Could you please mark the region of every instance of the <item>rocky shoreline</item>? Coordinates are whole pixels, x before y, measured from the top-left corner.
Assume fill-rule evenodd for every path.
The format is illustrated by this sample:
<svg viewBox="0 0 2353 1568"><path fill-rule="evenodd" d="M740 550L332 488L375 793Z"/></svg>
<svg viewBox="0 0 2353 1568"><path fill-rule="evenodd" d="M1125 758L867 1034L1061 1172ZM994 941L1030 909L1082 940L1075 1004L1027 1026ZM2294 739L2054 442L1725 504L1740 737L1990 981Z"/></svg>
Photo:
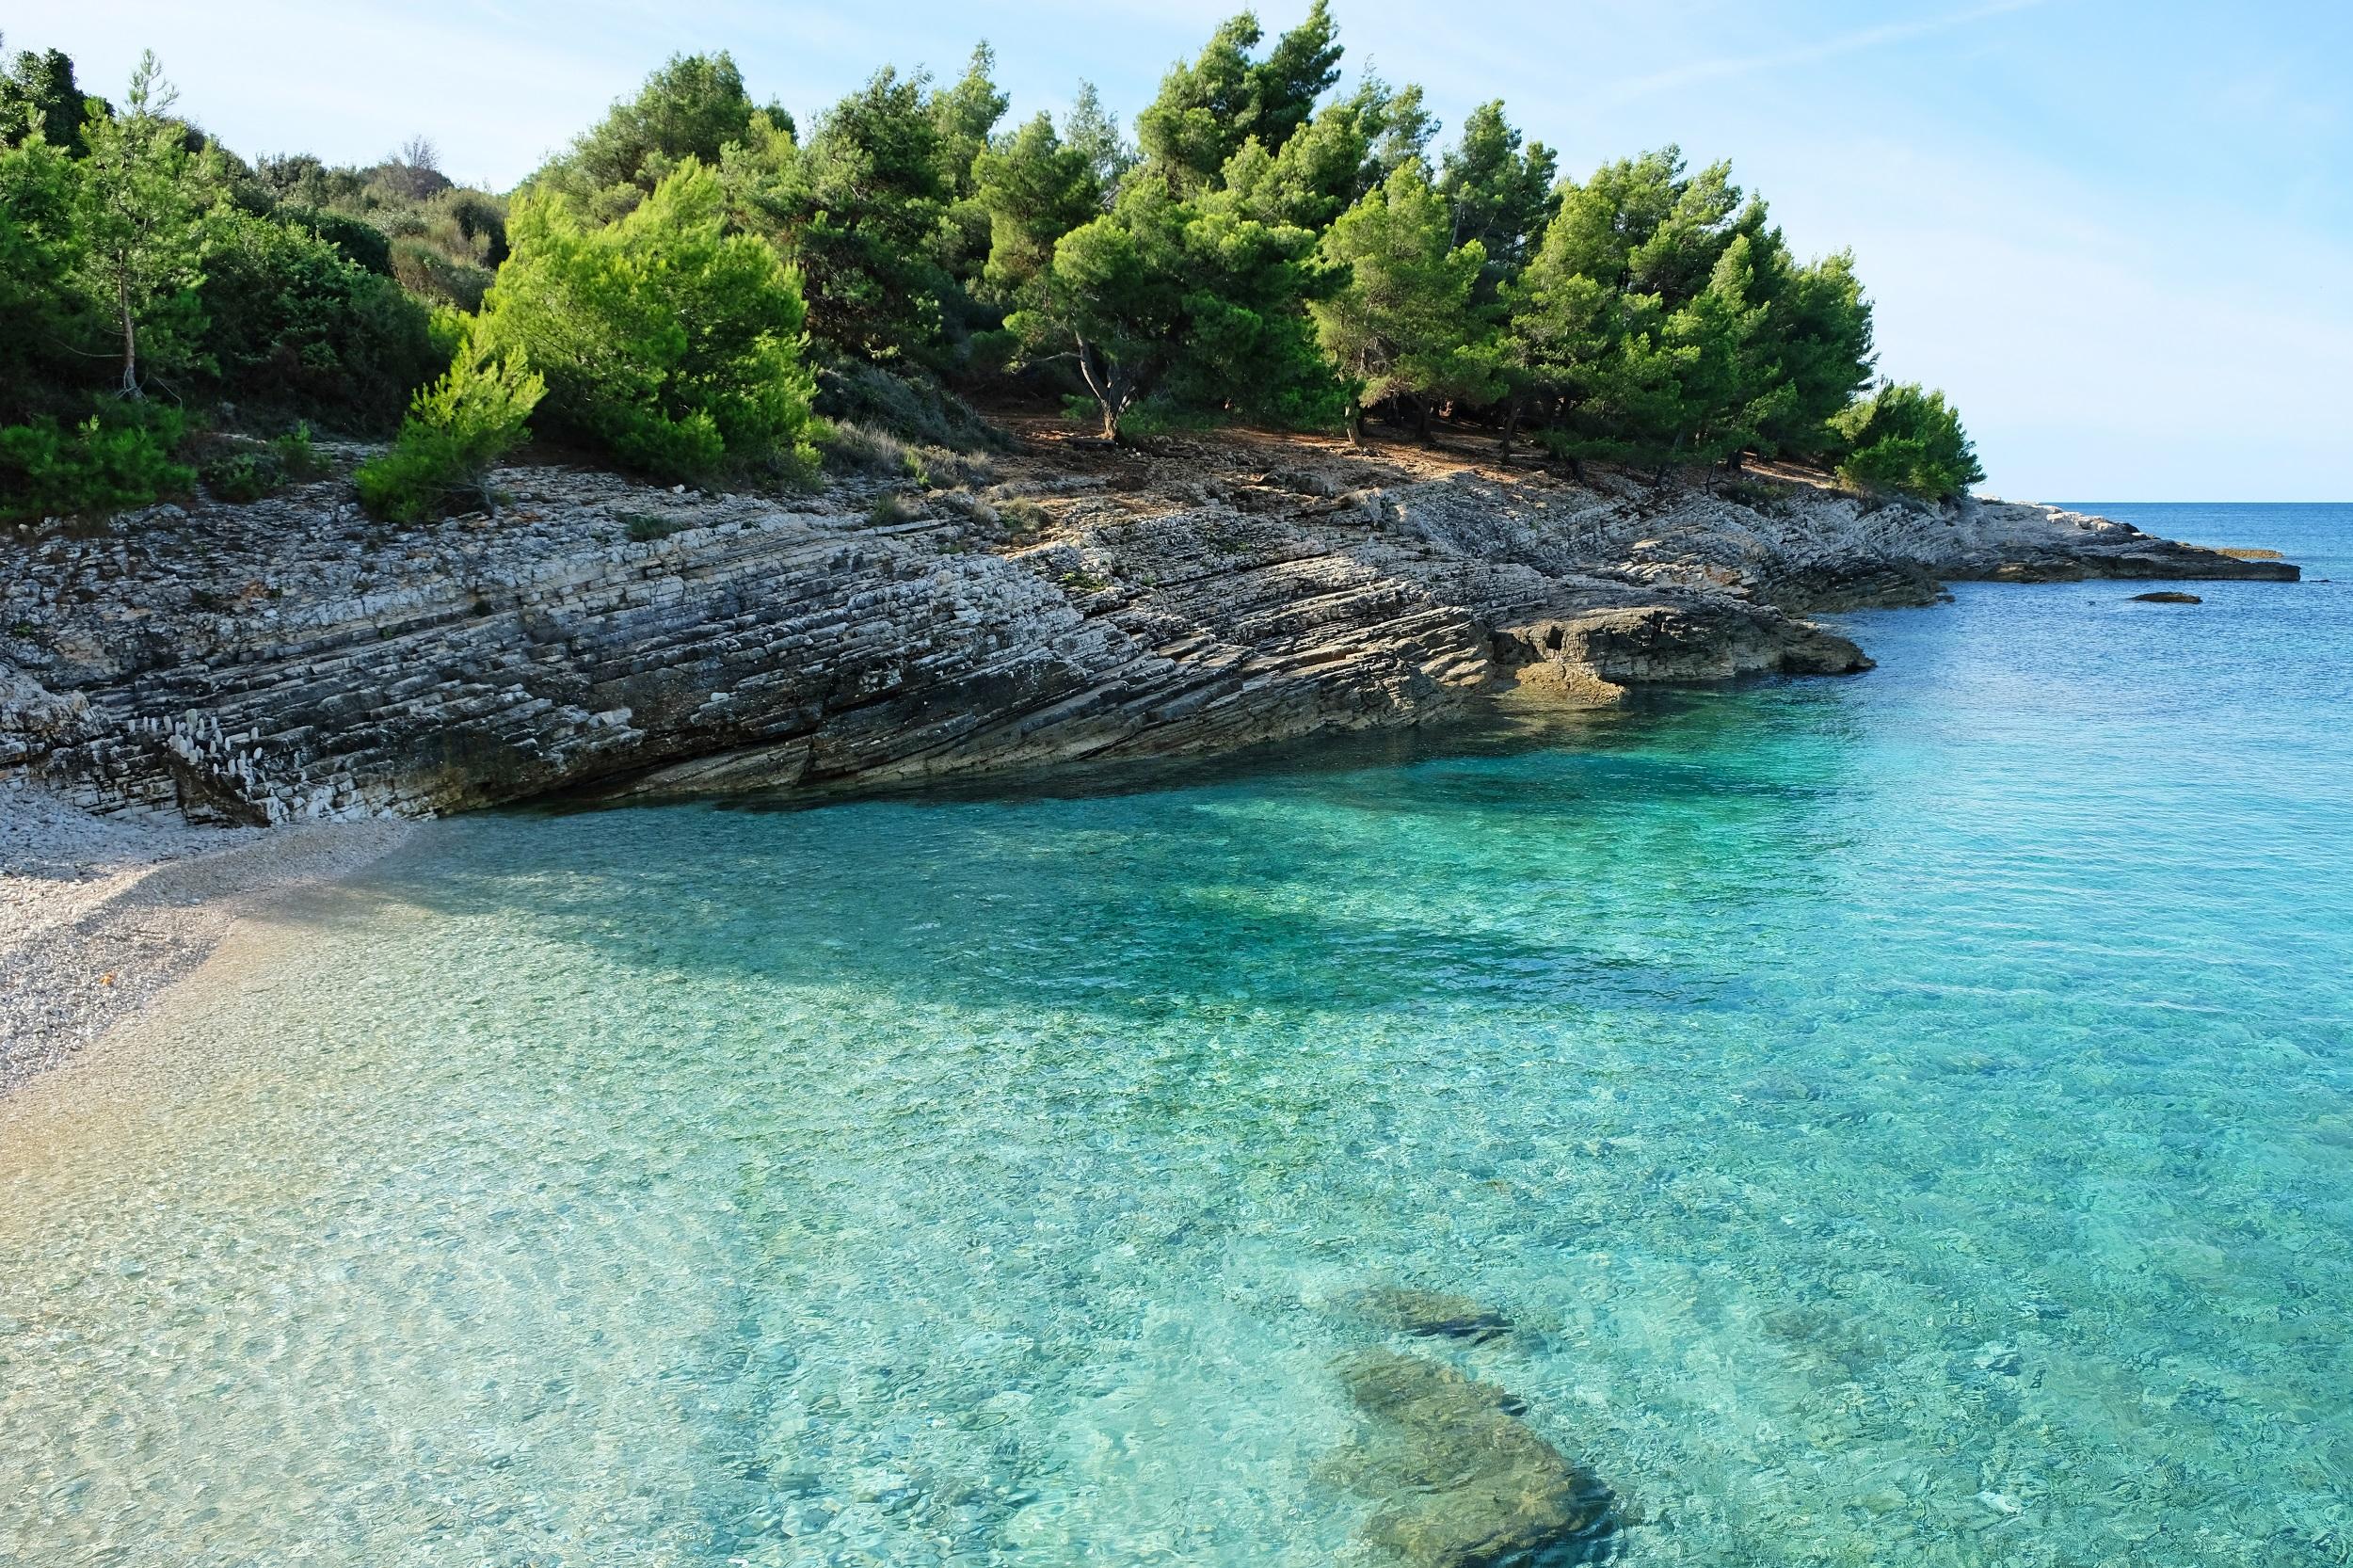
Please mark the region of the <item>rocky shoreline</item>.
<svg viewBox="0 0 2353 1568"><path fill-rule="evenodd" d="M90 538L53 536L15 547L0 618L0 774L35 779L90 810L238 824L436 814L573 790L624 797L907 780L1076 760L1208 753L1330 729L1421 723L1504 691L1606 702L1632 684L1867 668L1854 644L1801 618L1810 610L1930 601L1945 580L2295 578L2297 568L2161 541L2123 524L2039 506L1868 504L1788 474L1661 490L1400 447L1242 436L1163 441L1147 453L1088 447L1043 422L1010 457L970 466L953 489L855 478L796 501L654 489L608 473L549 466L502 472L503 515L392 530L362 518L337 479L255 504L152 507Z"/></svg>
<svg viewBox="0 0 2353 1568"><path fill-rule="evenodd" d="M392 847L409 820L563 791L623 799L913 782L993 770L1210 753L1326 731L1423 723L1497 698L1542 707L1607 704L1639 684L1862 670L1871 663L1852 642L1802 618L1808 611L1932 602L1946 580L2296 578L2295 566L2174 545L2109 520L2004 503L1871 506L1787 473L1663 490L1409 449L1233 435L1106 451L1040 423L1012 456L962 467L953 488L865 477L793 502L654 489L602 472L544 466L503 472L503 515L388 530L362 519L337 479L255 504L151 507L97 533L0 541L8 561L0 625L0 1093L65 1059L201 963L232 924L292 888L342 874Z"/></svg>

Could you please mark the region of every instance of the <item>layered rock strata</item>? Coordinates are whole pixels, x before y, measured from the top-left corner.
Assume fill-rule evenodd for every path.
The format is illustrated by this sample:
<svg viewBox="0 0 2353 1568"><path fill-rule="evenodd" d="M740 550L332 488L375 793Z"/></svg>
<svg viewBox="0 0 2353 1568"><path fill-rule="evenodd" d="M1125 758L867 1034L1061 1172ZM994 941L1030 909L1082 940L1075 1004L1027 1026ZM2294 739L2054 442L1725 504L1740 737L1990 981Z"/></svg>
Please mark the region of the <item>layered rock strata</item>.
<svg viewBox="0 0 2353 1568"><path fill-rule="evenodd" d="M1578 487L1548 473L1330 443L1234 438L1131 455L1034 441L985 488L876 504L872 480L791 501L654 489L608 474L553 467L504 471L502 514L401 530L370 523L334 479L257 504L152 507L95 534L0 540L0 772L37 776L96 810L162 810L239 824L456 810L587 785L640 795L924 776L1077 760L1208 752L1327 729L1417 723L1512 686L1601 701L1632 683L1866 668L1853 643L1796 617L1809 608L1926 600L1941 578L2293 578L2295 567L2176 546L2102 519L2000 504L1876 508L1801 484L1749 479L1721 489Z"/></svg>

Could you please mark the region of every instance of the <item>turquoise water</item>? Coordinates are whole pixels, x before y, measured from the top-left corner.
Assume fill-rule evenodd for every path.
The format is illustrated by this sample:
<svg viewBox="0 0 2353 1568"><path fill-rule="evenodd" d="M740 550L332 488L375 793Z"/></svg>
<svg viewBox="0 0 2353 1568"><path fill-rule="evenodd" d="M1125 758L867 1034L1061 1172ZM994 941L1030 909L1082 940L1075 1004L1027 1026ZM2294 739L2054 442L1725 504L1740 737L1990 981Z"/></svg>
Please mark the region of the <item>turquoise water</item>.
<svg viewBox="0 0 2353 1568"><path fill-rule="evenodd" d="M1362 1428L1335 1364L1385 1336L1359 1304L1386 1286L1457 1293L1509 1320L1508 1334L1387 1341L1510 1389L1530 1426L1611 1489L1615 1529L1566 1557L1637 1564L2329 1564L2353 1555L2353 508L2112 509L2193 539L2279 545L2333 584L2201 585L2195 608L2126 603L2138 585L1963 586L1949 606L1846 617L1881 664L1869 676L1674 694L1551 733L1466 730L1161 774L784 811L688 808L451 822L235 952L140 1041L0 1110L0 1564L1374 1564L1369 1498L1336 1479Z"/></svg>

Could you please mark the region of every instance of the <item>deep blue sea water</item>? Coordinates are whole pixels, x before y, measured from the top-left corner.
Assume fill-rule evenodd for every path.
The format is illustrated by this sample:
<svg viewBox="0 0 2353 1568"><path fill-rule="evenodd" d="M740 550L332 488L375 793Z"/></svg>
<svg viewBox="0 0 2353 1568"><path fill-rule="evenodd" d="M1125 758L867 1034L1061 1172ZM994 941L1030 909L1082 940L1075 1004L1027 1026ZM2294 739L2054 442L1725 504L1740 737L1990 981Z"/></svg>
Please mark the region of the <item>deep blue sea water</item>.
<svg viewBox="0 0 2353 1568"><path fill-rule="evenodd" d="M2105 507L2161 534L2282 549L2326 583L2198 584L2199 606L2129 603L2144 584L1962 585L1949 605L1843 617L1880 663L1869 675L1676 693L1558 728L1437 731L1154 774L787 809L690 808L461 819L239 944L154 1026L0 1109L0 1564L1379 1564L1366 1523L1391 1502L1341 1484L1360 1423L1335 1364L1385 1336L1363 1293L1397 1286L1467 1296L1513 1326L1488 1338L1394 1340L1512 1390L1530 1425L1612 1489L1619 1528L1593 1553L1628 1564L2345 1564L2353 1550L2353 507Z"/></svg>

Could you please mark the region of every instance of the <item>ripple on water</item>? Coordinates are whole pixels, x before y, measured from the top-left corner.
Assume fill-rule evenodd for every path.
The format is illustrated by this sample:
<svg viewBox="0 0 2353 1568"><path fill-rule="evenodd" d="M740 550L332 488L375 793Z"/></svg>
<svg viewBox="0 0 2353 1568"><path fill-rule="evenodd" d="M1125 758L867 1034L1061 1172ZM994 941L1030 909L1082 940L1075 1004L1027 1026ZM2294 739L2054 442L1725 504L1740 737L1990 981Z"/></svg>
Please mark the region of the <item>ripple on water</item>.
<svg viewBox="0 0 2353 1568"><path fill-rule="evenodd" d="M2217 584L2217 668L2163 666L2086 586L1965 591L1946 609L1862 619L1876 675L1676 697L1555 746L1452 740L1090 794L984 794L777 812L682 808L448 823L212 971L150 1032L0 1113L0 1563L1384 1563L1483 1538L1449 1511L1486 1483L1448 1448L1402 1450L1365 1369L1404 1368L1431 1408L1476 1407L1513 1475L1560 1480L1560 1559L1668 1563L2314 1564L2345 1560L2353 1452L2344 1309L2353 1298L2352 842L2339 797L2353 754L2344 692L2294 675L2315 645L2347 650L2344 604Z"/></svg>

